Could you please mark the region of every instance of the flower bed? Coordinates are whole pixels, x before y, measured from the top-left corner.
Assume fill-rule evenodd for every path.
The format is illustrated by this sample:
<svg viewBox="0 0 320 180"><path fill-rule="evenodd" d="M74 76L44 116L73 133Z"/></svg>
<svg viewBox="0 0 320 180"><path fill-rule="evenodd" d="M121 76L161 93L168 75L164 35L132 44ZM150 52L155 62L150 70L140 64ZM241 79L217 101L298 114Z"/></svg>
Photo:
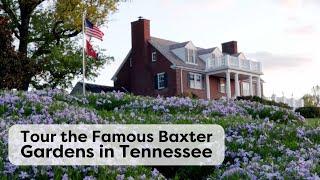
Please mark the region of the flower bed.
<svg viewBox="0 0 320 180"><path fill-rule="evenodd" d="M118 92L101 94L89 94L86 98L71 96L57 90L22 92L0 92L0 177L8 177L8 179L51 178L65 179L69 178L76 179L114 178L121 179L161 179L170 177L185 178L210 178L215 179L219 177L228 178L290 178L294 177L313 178L317 177L320 172L319 160L320 156L320 126L307 126L303 117L293 111L275 106L270 106L244 100L228 102L224 100L212 101L173 97L165 98L157 98L134 96ZM27 124L44 124L59 123L75 124L82 123L97 124L120 123L184 123L219 124L225 128L226 136L226 156L223 164L215 167L180 167L176 168L162 167L153 168L137 166L124 167L92 166L74 166L66 167L62 166L16 167L9 162L7 156L7 131L12 124Z"/></svg>

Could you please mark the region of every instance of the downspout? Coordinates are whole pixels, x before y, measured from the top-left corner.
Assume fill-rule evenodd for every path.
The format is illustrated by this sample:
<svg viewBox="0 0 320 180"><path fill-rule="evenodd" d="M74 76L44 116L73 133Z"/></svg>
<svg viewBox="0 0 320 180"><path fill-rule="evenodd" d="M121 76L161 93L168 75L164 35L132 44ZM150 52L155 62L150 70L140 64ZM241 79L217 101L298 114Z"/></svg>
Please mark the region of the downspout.
<svg viewBox="0 0 320 180"><path fill-rule="evenodd" d="M181 90L181 95L183 95L183 85L182 72L182 68L180 68L180 84L181 88L180 86Z"/></svg>

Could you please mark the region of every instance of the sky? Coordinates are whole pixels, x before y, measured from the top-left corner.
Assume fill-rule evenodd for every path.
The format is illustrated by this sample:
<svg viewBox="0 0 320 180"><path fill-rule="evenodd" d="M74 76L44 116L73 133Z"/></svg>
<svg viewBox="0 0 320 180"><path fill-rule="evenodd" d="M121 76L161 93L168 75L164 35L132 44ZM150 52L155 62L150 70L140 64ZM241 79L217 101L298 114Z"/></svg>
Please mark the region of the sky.
<svg viewBox="0 0 320 180"><path fill-rule="evenodd" d="M310 92L312 87L320 83L320 0L271 0L265 1L247 0L134 0L120 3L118 11L108 16L108 23L102 29L105 35L102 43L95 40L93 44L105 49L107 54L114 57L115 61L105 65L99 72L99 76L90 82L98 84L113 86L112 77L131 48L131 31L130 22L137 20L139 16L150 20L151 36L181 42L191 40L196 46L206 48L217 47L221 48L221 43L233 40L238 41L238 50L244 53L247 58L260 61L263 67L264 95L270 97L273 93L278 96L282 96L299 98Z"/></svg>

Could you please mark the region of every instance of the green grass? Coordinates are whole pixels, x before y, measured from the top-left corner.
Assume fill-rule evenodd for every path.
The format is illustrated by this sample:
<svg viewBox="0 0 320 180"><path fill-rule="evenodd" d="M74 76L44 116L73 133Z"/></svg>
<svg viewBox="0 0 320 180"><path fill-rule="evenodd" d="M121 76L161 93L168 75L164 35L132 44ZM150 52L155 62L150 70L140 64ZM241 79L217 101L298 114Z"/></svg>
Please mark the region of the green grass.
<svg viewBox="0 0 320 180"><path fill-rule="evenodd" d="M320 118L308 118L310 119L306 119L306 123L305 126L314 127L320 127Z"/></svg>

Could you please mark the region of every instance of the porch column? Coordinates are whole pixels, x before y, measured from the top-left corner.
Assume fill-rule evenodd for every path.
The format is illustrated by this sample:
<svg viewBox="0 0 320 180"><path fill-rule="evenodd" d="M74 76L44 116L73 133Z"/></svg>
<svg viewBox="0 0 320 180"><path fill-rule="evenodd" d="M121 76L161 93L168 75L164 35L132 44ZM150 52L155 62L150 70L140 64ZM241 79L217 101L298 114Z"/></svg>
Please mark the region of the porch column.
<svg viewBox="0 0 320 180"><path fill-rule="evenodd" d="M206 75L206 87L207 95L207 99L210 100L210 86L209 75Z"/></svg>
<svg viewBox="0 0 320 180"><path fill-rule="evenodd" d="M253 84L252 75L250 75L249 78L249 92L250 96L253 96Z"/></svg>
<svg viewBox="0 0 320 180"><path fill-rule="evenodd" d="M234 78L235 76L235 97L241 96L240 95L240 90L238 73L235 73Z"/></svg>
<svg viewBox="0 0 320 180"><path fill-rule="evenodd" d="M260 97L262 96L261 87L261 79L259 75L257 78L257 91L256 89L257 93L257 96Z"/></svg>
<svg viewBox="0 0 320 180"><path fill-rule="evenodd" d="M230 72L228 71L226 71L226 90L227 98L230 99L231 97L231 89L230 76Z"/></svg>

